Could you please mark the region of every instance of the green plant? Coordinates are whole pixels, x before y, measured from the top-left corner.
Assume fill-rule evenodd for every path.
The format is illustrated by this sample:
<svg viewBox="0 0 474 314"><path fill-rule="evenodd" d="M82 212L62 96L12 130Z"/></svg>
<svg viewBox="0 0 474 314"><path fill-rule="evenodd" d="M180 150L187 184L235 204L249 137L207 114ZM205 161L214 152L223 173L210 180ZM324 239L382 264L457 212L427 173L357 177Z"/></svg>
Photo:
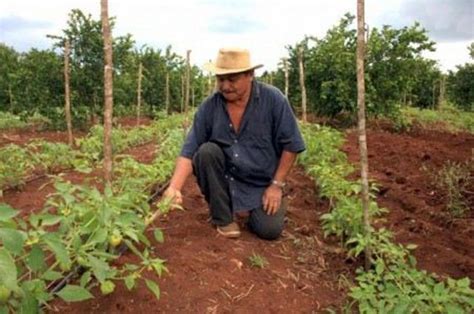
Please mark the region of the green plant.
<svg viewBox="0 0 474 314"><path fill-rule="evenodd" d="M353 312L356 306L359 313L471 313L474 309L474 292L470 287L470 282L468 278L456 280L449 278L445 281L441 281L433 275L415 268L416 262L410 251L416 246L393 243L391 232L383 228L377 229L371 228L370 233L365 233L362 223L362 211L360 200L357 196L360 191L357 183L346 180L348 166L347 161L338 149L342 142L335 131L315 126L302 125L307 146L307 150L300 160L319 185L320 195L330 198L332 210L321 216L325 235L335 235L340 237L350 256L358 258L369 246L373 268L368 271L358 269L357 285L351 288L350 295L354 301L343 310L348 313ZM373 219L386 211L372 201L370 205L370 214ZM450 177L458 177L461 172L450 170ZM375 199L375 195L371 192L371 199ZM468 173L472 172L472 167L469 171L463 170ZM376 189L372 184L372 192ZM327 141L333 137L334 141ZM449 178L450 185L453 180Z"/></svg>
<svg viewBox="0 0 474 314"><path fill-rule="evenodd" d="M466 196L474 192L468 190L474 186L474 158L470 158L472 159L463 163L458 163L449 161L436 173L432 175L434 184L442 191L446 194L447 200L447 209L452 216L456 218L463 217L469 212L470 208Z"/></svg>
<svg viewBox="0 0 474 314"><path fill-rule="evenodd" d="M34 169L34 163L26 149L14 144L10 144L0 149L0 195L3 188L8 187L14 187L23 184L26 176L29 173Z"/></svg>
<svg viewBox="0 0 474 314"><path fill-rule="evenodd" d="M27 124L23 121L19 117L7 112L0 112L0 129L8 129L19 128L23 128L27 126Z"/></svg>
<svg viewBox="0 0 474 314"><path fill-rule="evenodd" d="M268 265L268 262L266 258L259 254L255 253L252 254L252 255L248 257L249 262L251 267L263 269L264 268Z"/></svg>

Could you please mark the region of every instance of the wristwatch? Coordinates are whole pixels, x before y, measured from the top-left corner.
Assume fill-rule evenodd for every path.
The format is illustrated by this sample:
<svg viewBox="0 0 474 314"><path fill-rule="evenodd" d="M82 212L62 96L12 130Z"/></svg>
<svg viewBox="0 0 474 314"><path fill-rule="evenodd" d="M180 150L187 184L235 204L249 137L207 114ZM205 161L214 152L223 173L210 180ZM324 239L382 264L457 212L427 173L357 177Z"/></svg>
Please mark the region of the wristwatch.
<svg viewBox="0 0 474 314"><path fill-rule="evenodd" d="M286 182L276 180L272 180L272 184L277 186L281 188L287 187L286 186Z"/></svg>

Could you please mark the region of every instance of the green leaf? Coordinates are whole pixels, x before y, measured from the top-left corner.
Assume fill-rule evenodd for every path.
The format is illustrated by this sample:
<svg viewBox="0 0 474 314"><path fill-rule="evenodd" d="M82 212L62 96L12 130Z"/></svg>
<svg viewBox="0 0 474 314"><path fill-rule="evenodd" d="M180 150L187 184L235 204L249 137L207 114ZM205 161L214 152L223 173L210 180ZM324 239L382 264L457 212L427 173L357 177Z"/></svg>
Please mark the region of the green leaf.
<svg viewBox="0 0 474 314"><path fill-rule="evenodd" d="M60 222L63 218L64 217L49 214L45 214L45 215L41 217L42 221L42 226L51 226L56 224Z"/></svg>
<svg viewBox="0 0 474 314"><path fill-rule="evenodd" d="M5 228L0 228L0 239L3 243L6 249L13 253L13 254L18 255L23 251L23 246L25 239L26 241L26 236L24 232L13 229Z"/></svg>
<svg viewBox="0 0 474 314"><path fill-rule="evenodd" d="M136 280L135 282L135 277L133 274L126 277L125 277L124 281L126 286L129 291L133 289L135 286Z"/></svg>
<svg viewBox="0 0 474 314"><path fill-rule="evenodd" d="M74 285L66 285L63 289L58 292L57 295L67 302L77 302L87 300L93 298L93 295L86 289L80 286Z"/></svg>
<svg viewBox="0 0 474 314"><path fill-rule="evenodd" d="M468 277L464 277L466 278L463 278L457 281L457 286L463 288L468 288L470 285L470 281Z"/></svg>
<svg viewBox="0 0 474 314"><path fill-rule="evenodd" d="M162 243L164 242L164 235L162 231L162 230L157 228L157 229L154 230L154 236L157 242Z"/></svg>
<svg viewBox="0 0 474 314"><path fill-rule="evenodd" d="M52 281L57 280L62 278L64 276L60 273L55 271L50 270L42 274L41 278L48 281Z"/></svg>
<svg viewBox="0 0 474 314"><path fill-rule="evenodd" d="M4 248L0 248L0 284L3 284L7 288L11 290L17 289L17 269L14 260L8 251Z"/></svg>
<svg viewBox="0 0 474 314"><path fill-rule="evenodd" d="M34 244L28 256L27 261L28 265L31 269L33 271L38 271L45 268L46 266L44 253L40 246L38 244Z"/></svg>
<svg viewBox="0 0 474 314"><path fill-rule="evenodd" d="M61 242L57 235L53 234L49 234L45 236L44 241L55 255L56 259L63 265L67 266L71 264L71 260L70 259L67 251L65 247Z"/></svg>
<svg viewBox="0 0 474 314"><path fill-rule="evenodd" d="M90 254L89 259L89 260L92 272L99 282L103 282L106 278L110 267L107 263L91 255Z"/></svg>
<svg viewBox="0 0 474 314"><path fill-rule="evenodd" d="M27 289L23 288L23 297L21 301L20 313L25 314L37 314L38 312L38 302L34 295L29 291Z"/></svg>
<svg viewBox="0 0 474 314"><path fill-rule="evenodd" d="M382 274L385 268L383 262L381 261L377 263L376 268L376 272L378 275Z"/></svg>
<svg viewBox="0 0 474 314"><path fill-rule="evenodd" d="M455 314L462 314L467 312L460 306L460 305L452 303L448 303L447 305L446 303L446 309L445 307L446 313Z"/></svg>
<svg viewBox="0 0 474 314"><path fill-rule="evenodd" d="M103 228L101 228L96 231L90 240L89 243L105 243L107 240L107 230Z"/></svg>
<svg viewBox="0 0 474 314"><path fill-rule="evenodd" d="M90 281L92 279L92 275L91 271L87 271L81 276L80 281L80 285L81 287L85 287Z"/></svg>
<svg viewBox="0 0 474 314"><path fill-rule="evenodd" d="M145 282L150 291L152 291L156 298L159 299L160 297L160 290L158 285L153 281L146 279L145 278Z"/></svg>
<svg viewBox="0 0 474 314"><path fill-rule="evenodd" d="M16 216L19 212L18 210L13 209L10 205L3 203L1 203L0 206L0 222L8 220Z"/></svg>
<svg viewBox="0 0 474 314"><path fill-rule="evenodd" d="M0 305L0 314L9 314L9 310L7 306L5 305Z"/></svg>

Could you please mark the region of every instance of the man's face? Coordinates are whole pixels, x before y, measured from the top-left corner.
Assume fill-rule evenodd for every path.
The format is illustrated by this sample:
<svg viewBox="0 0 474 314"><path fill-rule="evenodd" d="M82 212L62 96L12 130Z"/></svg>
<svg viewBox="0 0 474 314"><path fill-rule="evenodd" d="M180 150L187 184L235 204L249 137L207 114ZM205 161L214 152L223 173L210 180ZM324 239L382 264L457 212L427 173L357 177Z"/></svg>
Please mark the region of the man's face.
<svg viewBox="0 0 474 314"><path fill-rule="evenodd" d="M245 72L241 73L222 75L217 75L217 82L219 91L223 94L224 98L228 101L237 101L242 99L246 94L250 92L252 79L253 77L252 72Z"/></svg>

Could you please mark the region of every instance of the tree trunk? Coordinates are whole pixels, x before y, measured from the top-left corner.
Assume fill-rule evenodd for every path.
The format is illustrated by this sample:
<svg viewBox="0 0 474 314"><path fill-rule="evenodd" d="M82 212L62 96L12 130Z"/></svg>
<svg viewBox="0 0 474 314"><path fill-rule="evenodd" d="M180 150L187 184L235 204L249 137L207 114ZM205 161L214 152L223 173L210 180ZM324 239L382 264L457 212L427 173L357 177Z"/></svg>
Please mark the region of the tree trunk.
<svg viewBox="0 0 474 314"><path fill-rule="evenodd" d="M300 81L302 108L302 118L303 122L307 122L307 101L305 83L304 75L303 58L303 48L301 45L298 49L298 53L299 71L300 77L299 81Z"/></svg>
<svg viewBox="0 0 474 314"><path fill-rule="evenodd" d="M285 57L283 60L284 65L284 69L285 85L285 97L288 98L289 94L289 76L288 61Z"/></svg>
<svg viewBox="0 0 474 314"><path fill-rule="evenodd" d="M440 86L438 102L438 109L442 108L442 105L443 107L445 101L446 85L446 76L444 75L442 75L440 82Z"/></svg>
<svg viewBox="0 0 474 314"><path fill-rule="evenodd" d="M181 100L180 111L181 113L184 111L184 107L185 95L184 97L185 91L185 78L183 74L181 74Z"/></svg>
<svg viewBox="0 0 474 314"><path fill-rule="evenodd" d="M170 99L169 82L169 72L167 69L166 76L166 84L165 89L166 87L165 94L165 109L167 114L171 113L170 112Z"/></svg>
<svg viewBox="0 0 474 314"><path fill-rule="evenodd" d="M112 47L112 40L109 22L108 11L108 0L101 0L101 15L104 49L104 178L107 183L110 183L112 179L112 144L111 139L112 127L113 105L113 70Z"/></svg>
<svg viewBox="0 0 474 314"><path fill-rule="evenodd" d="M208 76L208 95L211 95L214 90L214 86L215 87L213 83L212 76L210 73Z"/></svg>
<svg viewBox="0 0 474 314"><path fill-rule="evenodd" d="M68 139L68 143L71 147L73 144L72 122L71 115L70 92L70 69L69 65L70 43L68 38L65 42L64 53L64 74L65 96L65 114L67 129Z"/></svg>
<svg viewBox="0 0 474 314"><path fill-rule="evenodd" d="M361 165L362 197L364 224L365 234L369 237L370 233L369 200L368 167L366 127L365 112L365 72L364 68L365 48L365 25L364 0L358 0L357 3L357 84L358 96L357 100L358 106L358 119L359 145ZM371 249L367 244L365 251L365 269L368 270L371 264Z"/></svg>
<svg viewBox="0 0 474 314"><path fill-rule="evenodd" d="M184 107L184 111L187 112L188 111L190 95L190 56L191 50L187 50L186 55L186 64L185 83L185 94Z"/></svg>
<svg viewBox="0 0 474 314"><path fill-rule="evenodd" d="M140 123L140 119L141 101L141 95L142 89L141 85L142 79L142 64L141 62L139 63L138 76L137 97L137 127Z"/></svg>
<svg viewBox="0 0 474 314"><path fill-rule="evenodd" d="M10 112L14 113L13 112L14 107L13 104L13 95L11 85L12 84L8 83L8 90L9 98L10 108Z"/></svg>

